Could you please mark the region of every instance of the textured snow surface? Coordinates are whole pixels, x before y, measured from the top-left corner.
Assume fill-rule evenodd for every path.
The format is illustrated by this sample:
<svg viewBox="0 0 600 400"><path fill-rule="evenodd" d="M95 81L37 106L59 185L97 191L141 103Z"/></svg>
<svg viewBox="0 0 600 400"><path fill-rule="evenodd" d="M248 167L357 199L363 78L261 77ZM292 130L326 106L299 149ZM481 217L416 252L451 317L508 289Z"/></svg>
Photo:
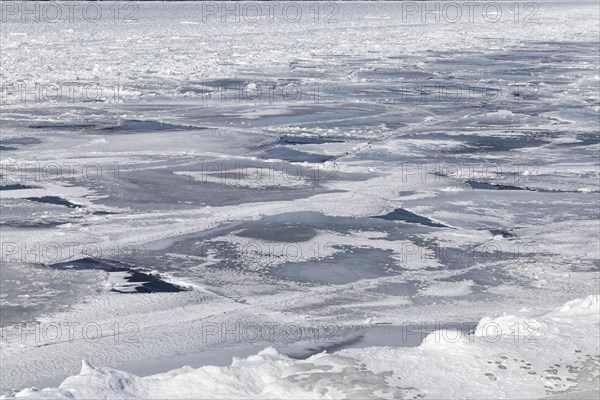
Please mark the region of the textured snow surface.
<svg viewBox="0 0 600 400"><path fill-rule="evenodd" d="M325 397L528 398L586 396L597 381L598 345L597 296L599 292L600 94L598 1L520 3L517 21L513 2L501 2L502 18L493 23L478 14L470 21L465 7L458 23L422 21L419 14L403 18L406 2L343 2L325 10L325 3L301 3L303 17L296 23L279 16L254 22L216 16L203 21L203 2L136 2L116 19L114 12L126 3L93 2L106 13L95 23L80 18L61 22L21 20L20 14L2 15L1 39L0 237L2 254L0 306L2 329L0 393L56 396L95 397ZM56 86L63 86L63 98L48 98ZM59 387L59 392L33 392L27 388ZM539 24L523 20L534 12ZM334 9L336 21L324 21Z"/></svg>
<svg viewBox="0 0 600 400"><path fill-rule="evenodd" d="M424 396L435 398L543 398L549 392L562 393L566 398L582 393L591 398L597 397L600 380L600 358L590 355L598 353L597 329L600 322L600 296L589 296L583 299L574 300L557 309L534 318L510 315L481 319L473 335L447 329L430 333L421 345L414 348L374 347L346 350L331 354L323 352L299 361L286 356L271 347L244 359L234 359L229 367L207 366L195 369L187 366L164 373L143 377L104 367L94 367L84 360L80 374L66 378L57 389L25 389L15 396L26 398L86 399L95 398L297 398L311 399L350 398L374 398L397 399ZM516 327L529 323L530 331L518 331Z"/></svg>

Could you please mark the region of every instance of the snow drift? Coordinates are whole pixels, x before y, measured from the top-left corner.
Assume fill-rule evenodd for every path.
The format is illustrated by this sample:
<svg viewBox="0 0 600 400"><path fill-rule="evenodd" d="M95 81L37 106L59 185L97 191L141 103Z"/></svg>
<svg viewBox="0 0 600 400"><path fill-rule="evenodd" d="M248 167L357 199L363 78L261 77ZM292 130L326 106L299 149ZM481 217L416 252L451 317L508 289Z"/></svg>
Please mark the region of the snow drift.
<svg viewBox="0 0 600 400"><path fill-rule="evenodd" d="M107 398L119 399L132 398L311 398L381 398L390 399L412 397L418 395L434 398L482 398L491 396L498 398L539 398L553 395L597 397L600 372L598 336L600 317L600 296L596 295L572 301L541 316L514 316L484 317L471 335L449 330L432 332L419 347L411 348L376 347L342 350L332 354L320 353L303 360L292 359L271 347L245 359L234 358L232 364L226 367L205 366L198 368L184 367L160 374L142 377L109 368L92 366L84 360L80 375L68 377L58 388L37 389L32 388L21 391L15 396L21 398L57 398L74 399Z"/></svg>

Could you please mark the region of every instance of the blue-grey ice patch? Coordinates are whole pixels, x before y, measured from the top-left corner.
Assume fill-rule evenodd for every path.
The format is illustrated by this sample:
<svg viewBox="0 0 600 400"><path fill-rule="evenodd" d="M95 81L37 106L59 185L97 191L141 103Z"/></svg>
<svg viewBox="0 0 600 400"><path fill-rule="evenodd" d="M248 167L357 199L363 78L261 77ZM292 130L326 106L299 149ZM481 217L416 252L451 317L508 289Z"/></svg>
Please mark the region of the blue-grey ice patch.
<svg viewBox="0 0 600 400"><path fill-rule="evenodd" d="M208 129L204 127L200 127L186 126L173 124L147 120L124 120L119 125L106 128L103 130L118 133L133 133L140 132L163 131L172 131L189 130Z"/></svg>

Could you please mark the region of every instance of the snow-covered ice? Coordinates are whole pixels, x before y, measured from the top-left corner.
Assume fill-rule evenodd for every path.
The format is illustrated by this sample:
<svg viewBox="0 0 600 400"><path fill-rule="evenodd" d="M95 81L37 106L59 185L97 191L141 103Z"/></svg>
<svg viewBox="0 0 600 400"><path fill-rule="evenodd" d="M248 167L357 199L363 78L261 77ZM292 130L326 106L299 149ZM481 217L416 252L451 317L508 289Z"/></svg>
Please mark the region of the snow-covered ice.
<svg viewBox="0 0 600 400"><path fill-rule="evenodd" d="M389 347L370 347L344 350L332 353L322 352L300 360L290 358L270 347L244 359L235 358L229 366L184 367L164 373L142 377L113 369L93 366L84 360L79 374L65 379L57 389L25 389L15 397L60 399L121 398L231 398L283 398L319 399L342 398L383 398L388 399L424 397L439 398L487 398L501 395L508 398L542 398L552 391L562 393L565 399L572 397L574 389L590 398L599 396L600 359L598 353L597 329L600 322L600 296L587 296L567 303L563 306L535 318L511 315L483 319L478 323L474 333L468 334L448 328L431 332L418 347L407 348Z"/></svg>
<svg viewBox="0 0 600 400"><path fill-rule="evenodd" d="M33 11L25 13L20 2L0 2L1 80L0 197L2 359L0 394L10 397L67 398L597 398L600 360L598 307L600 259L599 5L593 1L524 3L507 2L471 4L477 13L450 23L449 14L421 17L423 4L450 12L445 3L385 2L288 3L287 13L252 19L248 2L227 3L231 13L221 16L219 2L100 2L75 4L73 20L32 19L47 3L35 1ZM92 23L90 7L103 11ZM48 2L67 12L66 3Z"/></svg>

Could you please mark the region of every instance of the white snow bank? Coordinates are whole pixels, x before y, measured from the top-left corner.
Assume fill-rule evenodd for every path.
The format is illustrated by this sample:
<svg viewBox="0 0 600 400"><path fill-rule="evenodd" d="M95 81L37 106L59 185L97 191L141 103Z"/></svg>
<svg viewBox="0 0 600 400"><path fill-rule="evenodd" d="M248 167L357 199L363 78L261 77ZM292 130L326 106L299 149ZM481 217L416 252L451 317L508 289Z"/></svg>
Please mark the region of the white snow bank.
<svg viewBox="0 0 600 400"><path fill-rule="evenodd" d="M141 377L108 368L94 367L84 361L80 374L66 379L58 388L39 390L34 388L21 391L15 397L84 399L95 398L271 398L303 399L340 398L401 398L419 395L429 398L532 398L556 397L584 398L597 392L600 373L598 333L600 321L600 296L596 295L568 302L563 306L535 318L505 315L497 318L485 317L479 323L473 335L449 328L431 333L420 346L412 348L402 347L377 347L348 349L332 354L320 353L303 360L291 359L271 347L245 359L234 359L231 365L226 367L207 366L198 368L185 367L156 375Z"/></svg>
<svg viewBox="0 0 600 400"><path fill-rule="evenodd" d="M571 301L566 303L561 307L557 309L557 313L565 314L578 315L591 315L598 316L600 313L600 296L597 295L593 296L588 296L584 298Z"/></svg>
<svg viewBox="0 0 600 400"><path fill-rule="evenodd" d="M294 360L280 353L273 348L269 348L245 359L234 359L231 365L227 367L206 366L196 369L185 367L160 374L144 377L139 377L128 373L107 368L93 367L84 360L80 375L69 377L56 389L45 389L41 391L34 389L23 390L15 397L66 399L83 399L100 398L123 399L127 398L166 399L193 398L197 399L226 398L295 398L302 399L353 398L367 398L376 393L385 398L392 398L392 390L386 387L385 374L376 374L366 369L357 359L331 354L321 353L304 360Z"/></svg>

